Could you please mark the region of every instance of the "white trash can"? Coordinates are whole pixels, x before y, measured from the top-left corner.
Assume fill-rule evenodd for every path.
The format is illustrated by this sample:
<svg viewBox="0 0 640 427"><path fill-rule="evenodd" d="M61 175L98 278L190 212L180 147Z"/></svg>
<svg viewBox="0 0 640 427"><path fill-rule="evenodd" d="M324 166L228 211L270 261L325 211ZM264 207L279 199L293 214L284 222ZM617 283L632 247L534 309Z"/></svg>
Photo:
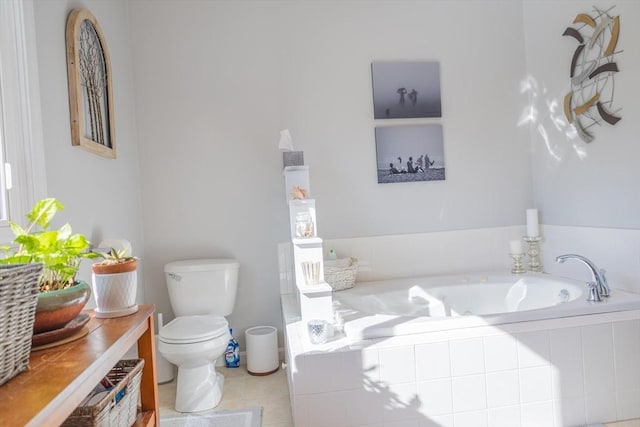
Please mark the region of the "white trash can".
<svg viewBox="0 0 640 427"><path fill-rule="evenodd" d="M251 375L262 376L268 375L277 371L279 367L279 359L277 335L277 328L270 326L259 326L250 328L245 331L246 354L247 360L247 370Z"/></svg>

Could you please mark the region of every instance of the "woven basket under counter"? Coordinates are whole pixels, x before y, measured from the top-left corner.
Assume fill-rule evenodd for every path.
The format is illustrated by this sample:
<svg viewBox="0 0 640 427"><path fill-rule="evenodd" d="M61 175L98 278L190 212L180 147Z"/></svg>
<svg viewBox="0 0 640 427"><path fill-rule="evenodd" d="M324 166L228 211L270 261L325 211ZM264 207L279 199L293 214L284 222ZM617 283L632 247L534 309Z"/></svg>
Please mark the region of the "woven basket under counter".
<svg viewBox="0 0 640 427"><path fill-rule="evenodd" d="M28 362L31 349L36 307L39 290L39 280L42 269L42 264L9 264L0 266L0 386L20 373L28 369Z"/></svg>
<svg viewBox="0 0 640 427"><path fill-rule="evenodd" d="M120 360L106 376L116 386L96 404L89 406L78 406L62 425L68 427L75 426L128 427L134 424L136 420L140 391L141 376L144 365L144 359L135 359L131 360ZM121 396L118 401L117 396Z"/></svg>
<svg viewBox="0 0 640 427"><path fill-rule="evenodd" d="M334 260L324 260L324 280L330 285L334 291L338 291L352 288L355 282L356 278L358 263L358 259L350 257L352 258L345 258Z"/></svg>

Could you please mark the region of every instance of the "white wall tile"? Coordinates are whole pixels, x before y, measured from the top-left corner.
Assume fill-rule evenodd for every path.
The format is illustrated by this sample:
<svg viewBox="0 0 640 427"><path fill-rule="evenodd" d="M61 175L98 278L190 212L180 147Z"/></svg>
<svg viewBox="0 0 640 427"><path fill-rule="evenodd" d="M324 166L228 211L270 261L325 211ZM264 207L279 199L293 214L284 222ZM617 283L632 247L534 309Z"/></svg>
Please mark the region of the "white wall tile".
<svg viewBox="0 0 640 427"><path fill-rule="evenodd" d="M420 415L419 411L420 403L417 393L417 384L413 381L412 383L396 384L390 384L382 390L382 401L384 406L383 413L383 420L386 426L389 421L411 420L415 419Z"/></svg>
<svg viewBox="0 0 640 427"><path fill-rule="evenodd" d="M517 335L518 363L521 368L550 365L549 361L550 357L549 352L549 335L548 331L545 330L541 331L537 331L521 333Z"/></svg>
<svg viewBox="0 0 640 427"><path fill-rule="evenodd" d="M415 345L416 370L416 377L418 381L449 377L451 376L450 358L449 347L449 341L441 342Z"/></svg>
<svg viewBox="0 0 640 427"><path fill-rule="evenodd" d="M416 380L415 367L414 347L408 346L404 347L380 349L379 353L380 367L380 380L385 383L391 384L411 382Z"/></svg>
<svg viewBox="0 0 640 427"><path fill-rule="evenodd" d="M477 411L457 413L454 414L454 423L455 427L489 427L488 422L488 417L486 409L481 411Z"/></svg>
<svg viewBox="0 0 640 427"><path fill-rule="evenodd" d="M582 349L581 332L579 327L549 330L551 362L554 368L552 372L554 399L561 400L566 398L584 395L584 382Z"/></svg>
<svg viewBox="0 0 640 427"><path fill-rule="evenodd" d="M550 400L552 399L551 367L547 366L540 367L537 367L521 369L519 372L520 388L520 398L522 403L529 403Z"/></svg>
<svg viewBox="0 0 640 427"><path fill-rule="evenodd" d="M518 367L517 344L516 338L511 335L496 335L483 338L484 347L485 367L486 372L490 372L514 369Z"/></svg>
<svg viewBox="0 0 640 427"><path fill-rule="evenodd" d="M443 379L419 382L418 385L418 396L421 402L420 413L428 417L442 415L452 413L452 391L451 378Z"/></svg>
<svg viewBox="0 0 640 427"><path fill-rule="evenodd" d="M487 407L486 396L486 383L484 375L471 375L473 376L453 377L452 381L453 397L453 404L454 412L469 411L484 409Z"/></svg>
<svg viewBox="0 0 640 427"><path fill-rule="evenodd" d="M495 372L486 374L487 404L489 408L494 408L500 406L514 405L520 403L519 381L518 370L511 370L509 371Z"/></svg>
<svg viewBox="0 0 640 427"><path fill-rule="evenodd" d="M295 426L299 426L306 425L308 416L308 411L309 395L292 395L292 401L293 405L292 412L292 416Z"/></svg>
<svg viewBox="0 0 640 427"><path fill-rule="evenodd" d="M640 385L636 386L638 387L632 388L618 389L616 392L616 398L617 420L623 420L640 418Z"/></svg>
<svg viewBox="0 0 640 427"><path fill-rule="evenodd" d="M484 357L483 342L481 338L462 340L450 341L451 368L452 376L459 376L484 373Z"/></svg>
<svg viewBox="0 0 640 427"><path fill-rule="evenodd" d="M554 427L554 411L552 402L548 401L549 402L543 402L527 404L523 404L521 408L521 427Z"/></svg>
<svg viewBox="0 0 640 427"><path fill-rule="evenodd" d="M618 390L635 388L640 386L640 320L631 320L633 321L614 322L613 327L616 386Z"/></svg>
<svg viewBox="0 0 640 427"><path fill-rule="evenodd" d="M454 427L454 422L453 415L445 415L441 416L433 416L426 420L424 420L420 423L420 427L436 427L434 426L443 427Z"/></svg>
<svg viewBox="0 0 640 427"><path fill-rule="evenodd" d="M491 427L519 427L521 424L521 412L519 406L504 406L506 407L494 408L489 408L488 413L488 425Z"/></svg>
<svg viewBox="0 0 640 427"><path fill-rule="evenodd" d="M358 357L356 352L333 352L329 353L304 355L304 357L297 357L295 366L296 370L293 374L293 379L296 384L296 393L301 394L320 393L325 392L345 390L359 387L362 383L361 365L357 362ZM332 372L332 375L326 375L327 372Z"/></svg>
<svg viewBox="0 0 640 427"><path fill-rule="evenodd" d="M379 391L381 390L364 387L356 390L351 390L344 392L344 396L347 403L345 411L346 421L347 425L360 425L376 423L376 422L383 423L383 408L385 403L382 398L384 394Z"/></svg>
<svg viewBox="0 0 640 427"><path fill-rule="evenodd" d="M582 346L584 362L585 391L587 395L593 398L600 396L606 400L615 394L615 389L614 354L613 349L613 335L611 323L585 326L581 328L583 346Z"/></svg>
<svg viewBox="0 0 640 427"><path fill-rule="evenodd" d="M344 392L334 392L332 393L325 393L311 394L299 396L299 401L304 409L303 424L306 427L325 427L329 425L339 427L347 426L348 419L346 413L348 401Z"/></svg>
<svg viewBox="0 0 640 427"><path fill-rule="evenodd" d="M584 396L561 399L560 401L556 400L553 402L555 422L555 426L582 426L586 424L585 409L585 403Z"/></svg>
<svg viewBox="0 0 640 427"><path fill-rule="evenodd" d="M421 419L411 419L409 420L390 421L383 423L384 427L420 427L421 423Z"/></svg>
<svg viewBox="0 0 640 427"><path fill-rule="evenodd" d="M616 421L616 403L615 394L610 393L606 397L602 394L592 395L588 394L585 400L585 411L587 424L591 424L596 423L612 421Z"/></svg>
<svg viewBox="0 0 640 427"><path fill-rule="evenodd" d="M361 363L363 379L372 381L374 382L378 382L380 378L380 367L379 354L377 349L373 348L364 348L360 350Z"/></svg>

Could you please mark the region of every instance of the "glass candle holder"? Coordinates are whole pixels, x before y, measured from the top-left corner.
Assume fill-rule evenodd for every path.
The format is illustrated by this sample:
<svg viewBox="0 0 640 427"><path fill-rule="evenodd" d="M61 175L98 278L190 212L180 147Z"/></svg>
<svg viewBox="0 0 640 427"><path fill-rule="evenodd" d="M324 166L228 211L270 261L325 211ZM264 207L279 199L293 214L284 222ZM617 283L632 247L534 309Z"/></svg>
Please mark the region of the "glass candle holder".
<svg viewBox="0 0 640 427"><path fill-rule="evenodd" d="M524 253L511 253L510 255L513 260L513 266L511 272L513 274L522 274L526 273L526 271L523 267L522 260L524 256Z"/></svg>
<svg viewBox="0 0 640 427"><path fill-rule="evenodd" d="M315 237L315 227L310 212L300 212L296 214L295 225L295 232L297 238L310 238Z"/></svg>
<svg viewBox="0 0 640 427"><path fill-rule="evenodd" d="M326 342L328 338L329 323L324 320L309 320L307 323L308 333L311 344L321 344Z"/></svg>

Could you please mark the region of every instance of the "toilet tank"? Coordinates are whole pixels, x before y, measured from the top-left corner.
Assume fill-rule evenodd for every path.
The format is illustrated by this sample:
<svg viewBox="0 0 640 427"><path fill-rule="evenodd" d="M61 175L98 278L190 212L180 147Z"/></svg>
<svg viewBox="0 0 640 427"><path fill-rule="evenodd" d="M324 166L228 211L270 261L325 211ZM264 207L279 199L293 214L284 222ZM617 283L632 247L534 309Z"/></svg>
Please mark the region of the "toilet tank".
<svg viewBox="0 0 640 427"><path fill-rule="evenodd" d="M239 263L235 260L231 259L192 259L167 263L164 268L168 291L171 305L175 316L200 315L215 315L226 316L232 313L235 302L237 290Z"/></svg>

